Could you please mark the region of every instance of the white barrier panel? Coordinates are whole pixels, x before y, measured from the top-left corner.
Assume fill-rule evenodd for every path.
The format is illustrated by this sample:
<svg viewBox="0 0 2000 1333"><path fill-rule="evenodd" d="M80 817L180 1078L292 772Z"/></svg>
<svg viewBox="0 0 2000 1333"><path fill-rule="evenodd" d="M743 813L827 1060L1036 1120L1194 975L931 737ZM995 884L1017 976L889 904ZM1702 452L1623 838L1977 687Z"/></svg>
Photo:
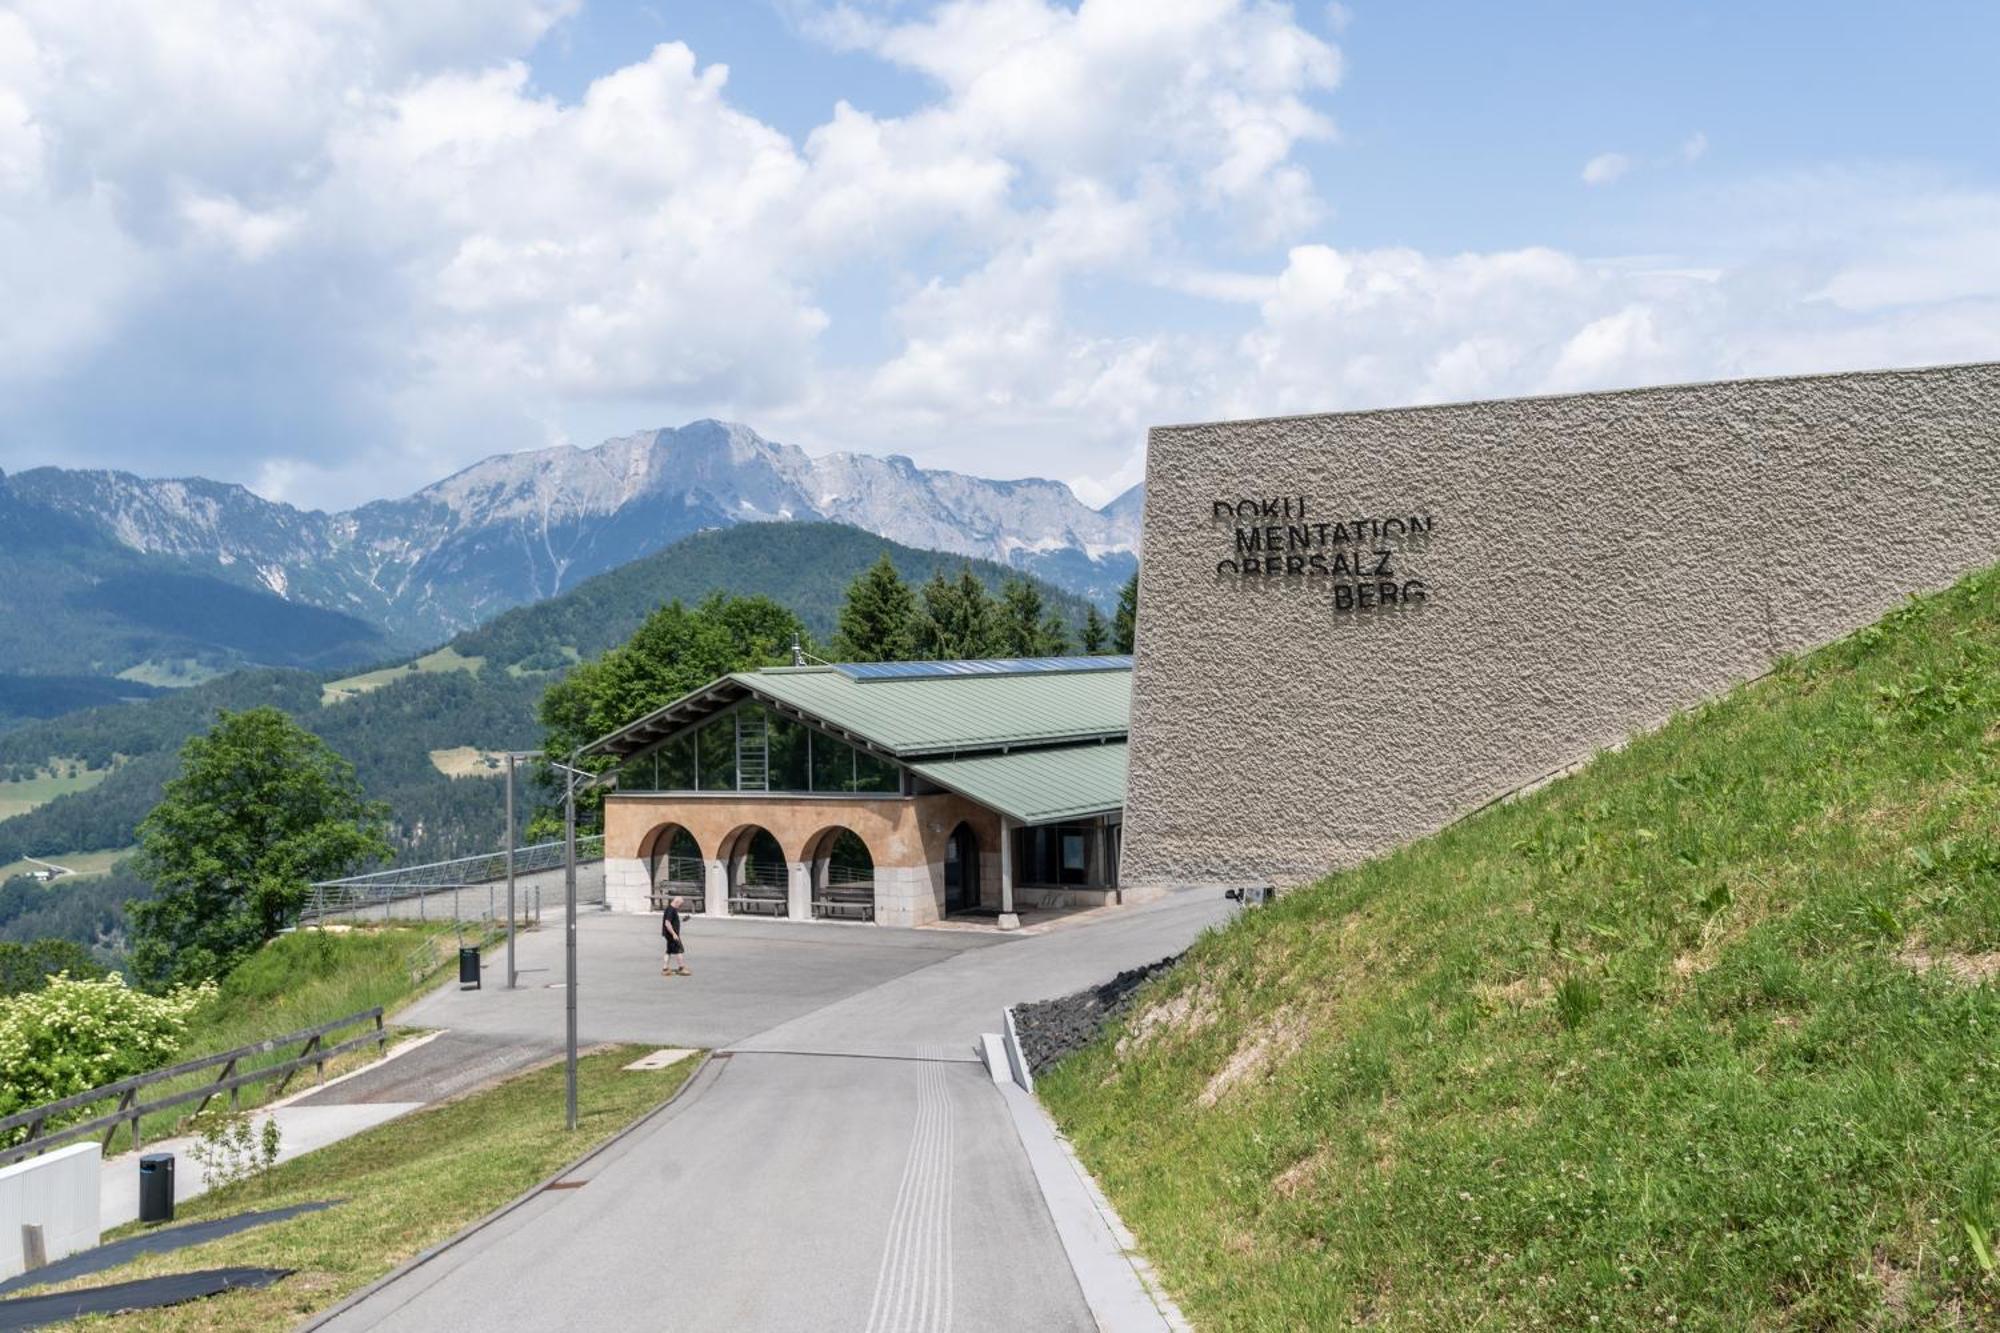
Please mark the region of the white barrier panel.
<svg viewBox="0 0 2000 1333"><path fill-rule="evenodd" d="M46 1260L51 1262L100 1243L100 1148L95 1142L84 1142L0 1169L0 1281L24 1272L23 1225L41 1226Z"/></svg>

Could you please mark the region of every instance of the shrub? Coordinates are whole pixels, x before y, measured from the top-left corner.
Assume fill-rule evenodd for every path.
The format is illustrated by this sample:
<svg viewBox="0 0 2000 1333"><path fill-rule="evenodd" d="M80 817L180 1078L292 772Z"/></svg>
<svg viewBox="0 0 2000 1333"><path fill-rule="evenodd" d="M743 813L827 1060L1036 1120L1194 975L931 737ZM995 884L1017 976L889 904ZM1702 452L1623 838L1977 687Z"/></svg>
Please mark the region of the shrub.
<svg viewBox="0 0 2000 1333"><path fill-rule="evenodd" d="M65 974L52 977L43 989L0 1000L0 1116L62 1098L166 1064L179 1049L193 1011L213 994L213 987L181 988L160 997L130 989L118 975L99 980L74 979Z"/></svg>

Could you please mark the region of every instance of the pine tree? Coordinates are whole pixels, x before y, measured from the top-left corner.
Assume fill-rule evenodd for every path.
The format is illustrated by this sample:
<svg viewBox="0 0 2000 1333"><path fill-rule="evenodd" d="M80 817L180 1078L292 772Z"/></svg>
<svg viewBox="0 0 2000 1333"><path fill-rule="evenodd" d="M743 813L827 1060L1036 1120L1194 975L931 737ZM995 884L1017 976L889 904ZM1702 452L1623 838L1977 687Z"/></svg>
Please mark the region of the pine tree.
<svg viewBox="0 0 2000 1333"><path fill-rule="evenodd" d="M1000 656L1042 656L1042 591L1031 578L1009 578L1000 590L1000 613L997 632L994 636Z"/></svg>
<svg viewBox="0 0 2000 1333"><path fill-rule="evenodd" d="M1135 634L1138 609L1138 575L1135 570L1121 591L1113 622L1113 646L1116 653L1128 655L1134 652Z"/></svg>
<svg viewBox="0 0 2000 1333"><path fill-rule="evenodd" d="M905 660L915 649L916 600L886 553L850 585L838 621L832 649L841 660L859 662Z"/></svg>
<svg viewBox="0 0 2000 1333"><path fill-rule="evenodd" d="M962 567L957 580L947 580L941 570L923 587L923 610L917 621L916 655L927 660L959 660L995 655L994 607L983 582L967 567Z"/></svg>
<svg viewBox="0 0 2000 1333"><path fill-rule="evenodd" d="M1081 647L1085 655L1098 655L1104 652L1110 633L1109 627L1095 605L1087 605L1085 620L1081 628Z"/></svg>

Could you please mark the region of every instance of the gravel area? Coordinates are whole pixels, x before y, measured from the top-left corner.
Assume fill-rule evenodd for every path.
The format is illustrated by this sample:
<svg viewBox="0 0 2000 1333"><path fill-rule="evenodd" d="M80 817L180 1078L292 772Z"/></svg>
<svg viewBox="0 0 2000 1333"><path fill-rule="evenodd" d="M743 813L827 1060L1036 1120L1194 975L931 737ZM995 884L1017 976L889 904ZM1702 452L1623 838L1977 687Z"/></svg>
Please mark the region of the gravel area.
<svg viewBox="0 0 2000 1333"><path fill-rule="evenodd" d="M1090 1043L1107 1023L1128 1009L1140 984L1177 961L1178 954L1120 973L1109 982L1052 1000L1020 1004L1014 1010L1016 1033L1032 1073L1038 1074L1064 1056Z"/></svg>

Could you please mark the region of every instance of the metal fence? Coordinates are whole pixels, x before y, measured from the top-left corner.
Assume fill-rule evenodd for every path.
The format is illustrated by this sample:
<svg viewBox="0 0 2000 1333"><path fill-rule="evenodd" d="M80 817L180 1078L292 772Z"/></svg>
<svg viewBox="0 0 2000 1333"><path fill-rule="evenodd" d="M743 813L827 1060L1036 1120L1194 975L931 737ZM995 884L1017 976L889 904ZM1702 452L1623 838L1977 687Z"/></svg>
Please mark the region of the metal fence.
<svg viewBox="0 0 2000 1333"><path fill-rule="evenodd" d="M423 921L497 920L505 917L506 854L502 852L387 870L313 884L302 912L303 923L315 924L339 917L405 918ZM565 844L555 841L515 849L516 914L538 916L544 888L553 887L559 901ZM603 901L603 836L577 838L578 901Z"/></svg>
<svg viewBox="0 0 2000 1333"><path fill-rule="evenodd" d="M387 1041L382 1008L378 1006L331 1022L134 1076L0 1119L0 1144L26 1134L0 1151L0 1165L10 1165L75 1139L103 1132L103 1144L108 1149L117 1130L129 1127L133 1148L141 1146L141 1122L145 1116L195 1102L197 1116L215 1096L227 1094L233 1110L243 1087L278 1079L273 1097L281 1095L293 1076L310 1065L323 1078L326 1062L373 1044L380 1055ZM238 1072L240 1064L299 1042L301 1049L277 1062ZM114 1108L73 1123L68 1118L115 1099ZM141 1102L141 1091L170 1083L183 1085ZM359 1034L330 1043L326 1040L340 1029L359 1028ZM193 1078L220 1067L214 1078Z"/></svg>

